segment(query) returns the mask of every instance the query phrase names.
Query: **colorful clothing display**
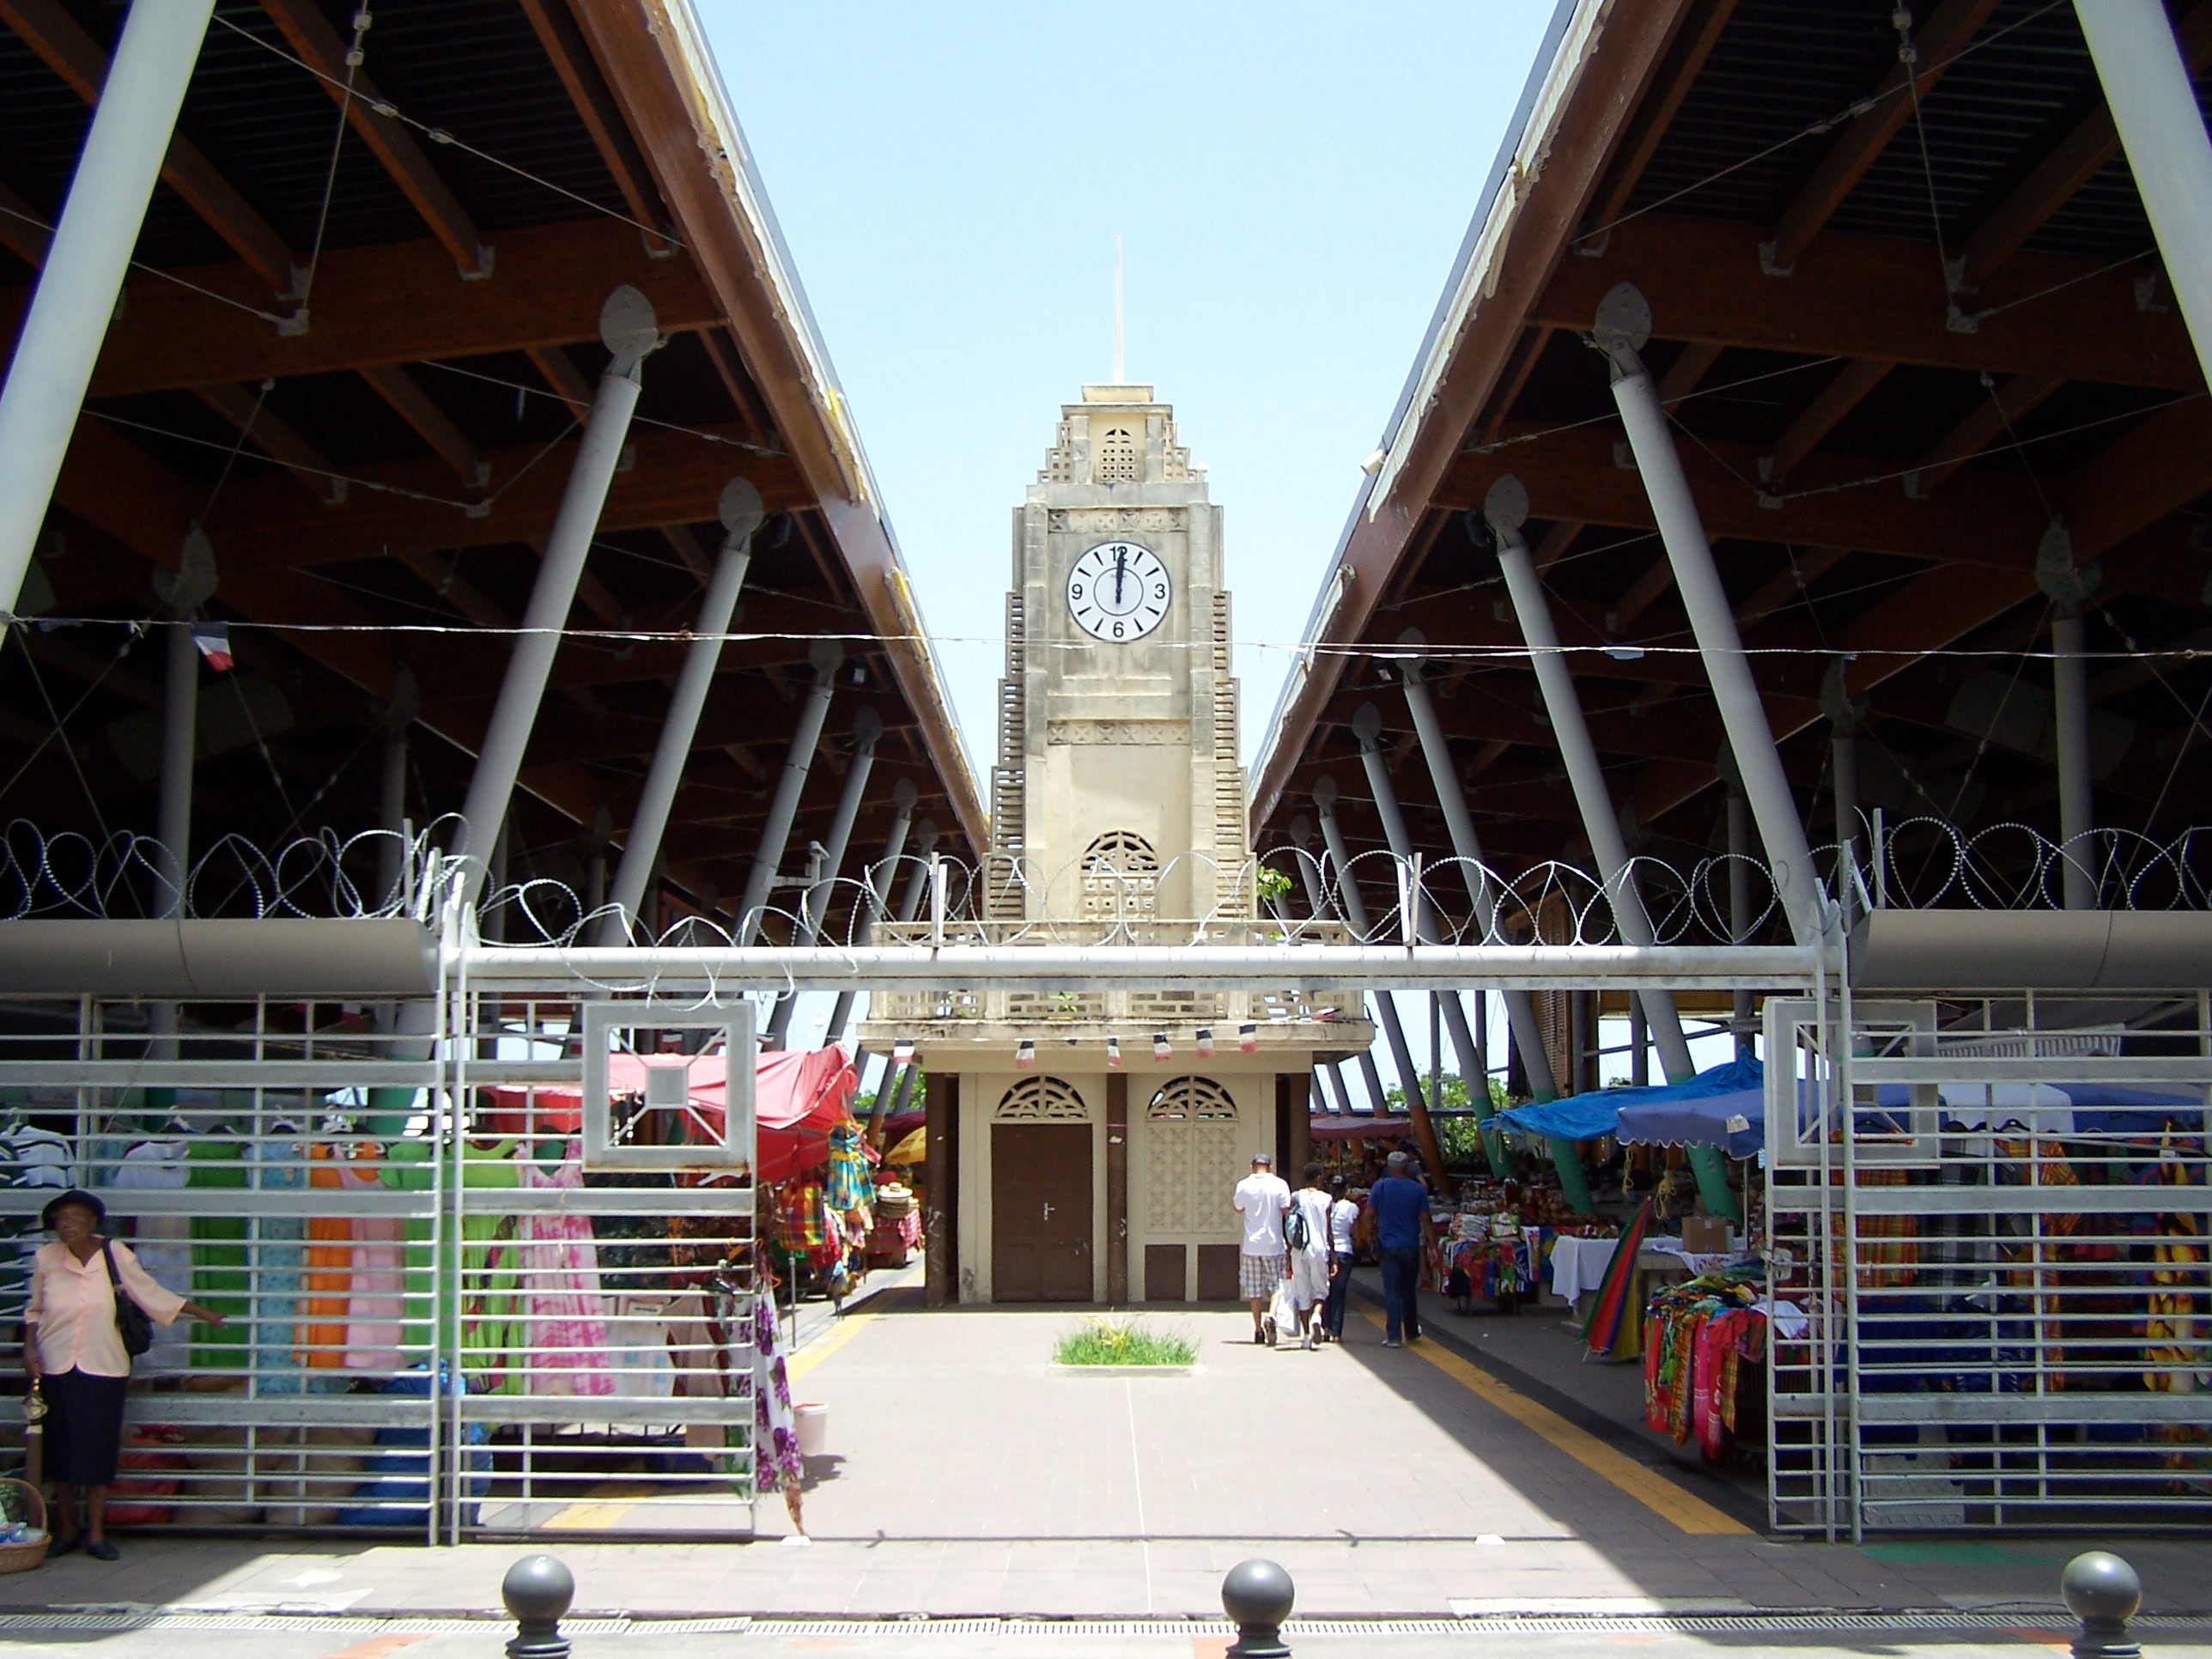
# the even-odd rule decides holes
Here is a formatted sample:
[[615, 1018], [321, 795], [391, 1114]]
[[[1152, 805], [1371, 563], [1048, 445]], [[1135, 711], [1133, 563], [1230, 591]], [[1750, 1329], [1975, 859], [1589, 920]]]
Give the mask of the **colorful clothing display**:
[[[522, 1324], [529, 1346], [526, 1392], [534, 1395], [605, 1395], [617, 1392], [610, 1367], [606, 1303], [601, 1291], [591, 1224], [585, 1218], [556, 1212], [533, 1212], [517, 1218], [517, 1253]], [[557, 1168], [550, 1174], [526, 1159], [518, 1165], [523, 1188], [576, 1190], [582, 1187], [580, 1146], [573, 1141]]]
[[1707, 1458], [1717, 1461], [1728, 1455], [1742, 1416], [1743, 1378], [1760, 1375], [1756, 1365], [1746, 1372], [1740, 1362], [1746, 1358], [1764, 1362], [1766, 1316], [1753, 1306], [1764, 1296], [1764, 1267], [1749, 1264], [1704, 1275], [1663, 1289], [1652, 1297], [1644, 1316], [1643, 1340], [1646, 1425], [1682, 1445], [1695, 1437]]
[[795, 1416], [782, 1349], [781, 1328], [772, 1297], [763, 1296], [755, 1300], [751, 1388], [755, 1406], [755, 1476], [757, 1490], [797, 1490], [804, 1479], [804, 1462], [798, 1446]]

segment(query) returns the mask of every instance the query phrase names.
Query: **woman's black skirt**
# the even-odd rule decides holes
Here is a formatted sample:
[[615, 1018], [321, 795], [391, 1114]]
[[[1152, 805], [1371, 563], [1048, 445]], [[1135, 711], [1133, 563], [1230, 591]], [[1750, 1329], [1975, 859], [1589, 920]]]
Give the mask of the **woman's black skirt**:
[[123, 1429], [127, 1377], [97, 1376], [74, 1369], [62, 1374], [46, 1373], [40, 1388], [48, 1409], [44, 1423], [44, 1468], [47, 1480], [66, 1486], [108, 1485], [116, 1478]]

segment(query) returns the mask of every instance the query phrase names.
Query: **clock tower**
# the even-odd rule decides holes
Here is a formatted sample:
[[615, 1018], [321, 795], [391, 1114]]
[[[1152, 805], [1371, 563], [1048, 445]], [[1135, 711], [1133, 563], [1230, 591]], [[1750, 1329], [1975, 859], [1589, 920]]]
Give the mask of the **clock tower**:
[[[1222, 516], [1150, 385], [1091, 385], [1062, 410], [1054, 443], [1013, 517], [1012, 568], [993, 784], [993, 838], [976, 908], [985, 938], [1097, 945], [1283, 942], [1286, 924], [1256, 906], [1222, 568]], [[1372, 1041], [1353, 992], [1295, 981], [1289, 965], [1280, 988], [1228, 991], [1133, 985], [1066, 993], [960, 987], [872, 994], [861, 1038], [872, 1048], [907, 1050], [927, 1073], [926, 1205], [933, 1302], [1228, 1303], [1239, 1297], [1240, 1222], [1230, 1198], [1255, 1152], [1270, 1152], [1294, 1180], [1308, 1152], [1309, 1083], [1316, 1053], [1358, 1050]], [[1303, 923], [1305, 937], [1334, 937], [1326, 924]], [[892, 937], [930, 938], [919, 923]]]
[[1177, 439], [1172, 410], [1144, 385], [1091, 385], [1061, 411], [1054, 444], [1013, 519], [1012, 576], [1006, 615], [1007, 659], [1000, 691], [987, 917], [1001, 921], [1180, 921], [1252, 915], [1252, 872], [1222, 561], [1221, 513]]

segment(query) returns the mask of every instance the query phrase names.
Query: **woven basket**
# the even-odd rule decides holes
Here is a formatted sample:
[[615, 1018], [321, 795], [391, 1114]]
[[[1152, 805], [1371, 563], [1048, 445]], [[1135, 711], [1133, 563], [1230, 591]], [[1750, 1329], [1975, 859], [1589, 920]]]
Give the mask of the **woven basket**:
[[0, 1575], [26, 1571], [40, 1566], [46, 1556], [52, 1539], [46, 1502], [37, 1488], [24, 1481], [11, 1478], [0, 1478], [0, 1485], [19, 1488], [30, 1498], [30, 1508], [35, 1511], [37, 1526], [43, 1535], [36, 1539], [14, 1543], [0, 1543]]

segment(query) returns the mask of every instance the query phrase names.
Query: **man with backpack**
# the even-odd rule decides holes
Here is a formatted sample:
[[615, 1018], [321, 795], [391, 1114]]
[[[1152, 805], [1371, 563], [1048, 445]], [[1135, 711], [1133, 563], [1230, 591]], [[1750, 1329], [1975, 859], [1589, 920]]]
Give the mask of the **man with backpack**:
[[1301, 1187], [1292, 1196], [1285, 1218], [1285, 1238], [1292, 1294], [1303, 1347], [1310, 1350], [1327, 1336], [1317, 1311], [1328, 1296], [1331, 1275], [1330, 1231], [1330, 1196], [1322, 1185], [1322, 1166], [1316, 1161], [1304, 1165]]

